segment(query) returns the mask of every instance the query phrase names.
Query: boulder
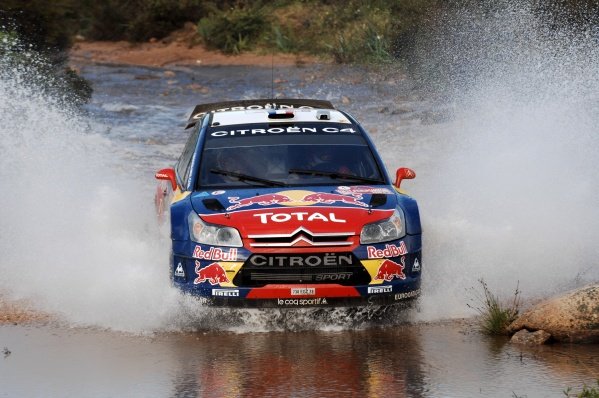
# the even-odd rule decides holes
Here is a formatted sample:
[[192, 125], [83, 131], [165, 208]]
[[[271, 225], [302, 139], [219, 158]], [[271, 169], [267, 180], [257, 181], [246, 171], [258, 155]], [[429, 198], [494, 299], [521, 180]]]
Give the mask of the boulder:
[[563, 342], [582, 343], [599, 343], [599, 284], [594, 284], [539, 303], [526, 311], [509, 326], [509, 332], [514, 333], [523, 329], [530, 331], [542, 330], [550, 334], [554, 340]]
[[528, 345], [540, 345], [544, 344], [551, 338], [550, 334], [542, 330], [539, 330], [534, 332], [530, 332], [526, 329], [522, 329], [514, 334], [510, 340], [512, 343]]

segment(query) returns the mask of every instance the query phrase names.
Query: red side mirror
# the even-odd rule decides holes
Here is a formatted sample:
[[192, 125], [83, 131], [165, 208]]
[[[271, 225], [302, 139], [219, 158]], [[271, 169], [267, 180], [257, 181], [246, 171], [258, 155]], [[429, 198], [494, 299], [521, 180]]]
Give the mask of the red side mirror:
[[397, 188], [401, 188], [400, 187], [402, 180], [407, 179], [414, 179], [416, 176], [416, 174], [412, 169], [403, 167], [397, 170], [396, 175], [396, 180], [394, 184]]
[[171, 184], [173, 191], [177, 189], [177, 184], [175, 174], [175, 170], [171, 168], [167, 168], [159, 171], [155, 173], [155, 178], [159, 180], [166, 180], [171, 182]]

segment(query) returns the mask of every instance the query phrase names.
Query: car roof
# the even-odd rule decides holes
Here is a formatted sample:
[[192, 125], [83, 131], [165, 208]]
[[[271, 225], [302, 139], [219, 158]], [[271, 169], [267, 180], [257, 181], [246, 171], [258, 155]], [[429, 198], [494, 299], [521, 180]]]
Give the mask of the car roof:
[[[318, 117], [327, 111], [335, 110], [334, 106], [328, 101], [309, 99], [252, 99], [248, 100], [230, 101], [196, 105], [189, 118], [185, 128], [189, 128], [193, 126], [205, 115], [209, 113], [215, 114], [236, 112], [246, 110], [269, 110], [273, 111], [277, 110], [294, 109], [313, 109], [321, 112], [318, 116], [315, 112], [314, 117]], [[233, 116], [232, 121], [240, 116]], [[262, 115], [267, 115], [267, 112], [261, 112]], [[285, 116], [280, 119], [290, 119]], [[321, 120], [326, 120], [331, 118], [322, 118]], [[310, 116], [306, 114], [302, 115], [306, 117]]]
[[[266, 123], [281, 122], [286, 123], [291, 122], [295, 123], [300, 122], [322, 122], [347, 124], [351, 124], [350, 120], [340, 112], [336, 110], [310, 109], [300, 109], [284, 110], [280, 113], [284, 118], [277, 119], [272, 117], [274, 110], [261, 109], [263, 110], [248, 110], [234, 111], [214, 113], [211, 123], [212, 126], [223, 126], [247, 124]], [[289, 114], [283, 114], [282, 112], [289, 112]]]

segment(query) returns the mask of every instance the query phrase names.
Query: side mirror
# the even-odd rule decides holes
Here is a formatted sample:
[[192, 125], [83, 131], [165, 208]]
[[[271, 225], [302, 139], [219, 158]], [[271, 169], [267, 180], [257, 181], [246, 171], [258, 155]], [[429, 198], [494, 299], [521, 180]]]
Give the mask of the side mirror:
[[416, 176], [416, 174], [412, 169], [403, 167], [399, 168], [396, 172], [396, 179], [394, 185], [395, 187], [400, 188], [400, 187], [402, 180], [407, 179], [414, 179]]
[[171, 168], [167, 168], [159, 171], [155, 173], [155, 178], [159, 180], [165, 180], [170, 181], [173, 192], [177, 187], [176, 177], [175, 174], [175, 170]]

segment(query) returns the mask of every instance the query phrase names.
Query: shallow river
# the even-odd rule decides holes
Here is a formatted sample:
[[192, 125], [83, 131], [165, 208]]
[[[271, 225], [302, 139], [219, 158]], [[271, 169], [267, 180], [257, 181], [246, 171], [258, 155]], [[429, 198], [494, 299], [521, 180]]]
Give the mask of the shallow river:
[[567, 386], [578, 386], [593, 379], [599, 367], [598, 348], [558, 345], [527, 349], [514, 346], [501, 339], [489, 339], [455, 324], [408, 324], [382, 328], [370, 328], [366, 330], [247, 333], [218, 332], [161, 334], [150, 337], [139, 337], [104, 331], [53, 327], [29, 327], [11, 326], [0, 328], [1, 344], [10, 347], [11, 354], [0, 360], [1, 396], [130, 396], [223, 397], [336, 397], [340, 396], [371, 397], [510, 397], [515, 396], [542, 397], [559, 397]]
[[[60, 216], [46, 221], [56, 232], [52, 248], [41, 244], [35, 257], [38, 264], [24, 285], [20, 273], [6, 266], [4, 276], [14, 296], [32, 300], [34, 305], [60, 318], [58, 322], [38, 326], [0, 325], [0, 347], [4, 347], [4, 358], [0, 358], [0, 396], [145, 396], [218, 397], [284, 396], [303, 397], [339, 396], [456, 397], [559, 397], [564, 389], [593, 383], [599, 376], [599, 346], [550, 345], [531, 349], [512, 345], [506, 339], [481, 336], [471, 321], [439, 321], [473, 314], [464, 293], [480, 275], [490, 278], [490, 285], [513, 290], [516, 281], [491, 263], [482, 271], [479, 260], [496, 255], [475, 239], [510, 246], [513, 230], [489, 233], [485, 219], [478, 224], [457, 215], [442, 217], [448, 210], [438, 208], [436, 198], [453, 195], [437, 176], [440, 154], [451, 152], [457, 141], [443, 137], [455, 127], [448, 127], [445, 112], [414, 94], [411, 85], [394, 73], [374, 79], [367, 71], [335, 67], [276, 68], [274, 95], [326, 99], [354, 114], [369, 130], [390, 170], [403, 165], [414, 167], [420, 176], [410, 184], [424, 209], [430, 268], [424, 272], [424, 296], [419, 309], [387, 314], [383, 321], [353, 322], [354, 313], [340, 311], [316, 320], [292, 310], [276, 312], [276, 319], [258, 311], [235, 315], [207, 310], [197, 312], [198, 303], [184, 302], [168, 287], [166, 265], [169, 243], [159, 236], [151, 214], [154, 170], [174, 164], [187, 135], [181, 127], [195, 103], [271, 96], [271, 70], [245, 67], [175, 68], [169, 70], [113, 66], [83, 66], [82, 71], [96, 89], [81, 131], [62, 137], [62, 130], [77, 130], [65, 121], [46, 116], [43, 125], [56, 137], [39, 136], [50, 155], [63, 149], [51, 149], [56, 141], [78, 142], [86, 157], [75, 174], [68, 174], [74, 165], [56, 155], [42, 158], [49, 169], [63, 170], [83, 194], [65, 196], [61, 178], [37, 185], [46, 198], [57, 196], [64, 205], [54, 207]], [[539, 276], [534, 263], [518, 276], [532, 296], [580, 283], [589, 272], [577, 268], [579, 280], [572, 282], [562, 274]], [[125, 182], [122, 191], [108, 189], [112, 179]], [[77, 260], [63, 260], [62, 251], [76, 251]], [[24, 254], [6, 252], [6, 265]], [[27, 133], [19, 140], [20, 150], [27, 152]], [[15, 241], [31, 232], [14, 228]], [[93, 207], [95, 216], [88, 219], [87, 205]], [[466, 251], [461, 237], [471, 242]], [[73, 150], [69, 159], [79, 159]], [[64, 214], [81, 214], [71, 219]]]

